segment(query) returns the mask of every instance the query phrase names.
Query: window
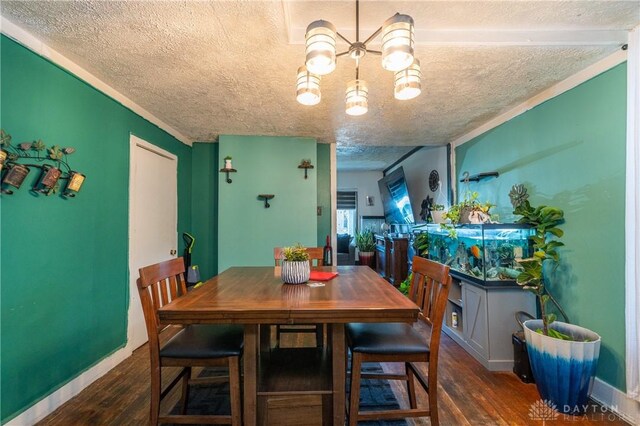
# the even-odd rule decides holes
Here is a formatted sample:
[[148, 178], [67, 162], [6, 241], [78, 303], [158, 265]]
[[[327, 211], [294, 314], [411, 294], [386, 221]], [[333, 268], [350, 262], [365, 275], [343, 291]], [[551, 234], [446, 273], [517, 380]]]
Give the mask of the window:
[[336, 228], [338, 234], [344, 234], [355, 235], [356, 229], [357, 207], [357, 192], [353, 191], [337, 191], [337, 224]]

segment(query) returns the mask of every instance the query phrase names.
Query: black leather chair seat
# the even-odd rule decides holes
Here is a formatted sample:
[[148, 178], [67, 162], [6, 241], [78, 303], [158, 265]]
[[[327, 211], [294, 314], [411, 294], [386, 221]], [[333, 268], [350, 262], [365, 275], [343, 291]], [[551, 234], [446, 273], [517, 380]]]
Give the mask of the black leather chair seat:
[[241, 355], [243, 347], [243, 327], [239, 325], [202, 325], [198, 324], [188, 326], [173, 337], [160, 349], [160, 357], [177, 358], [196, 358], [200, 359], [211, 358], [218, 358]]
[[346, 325], [346, 332], [350, 348], [353, 352], [357, 352], [371, 354], [416, 354], [429, 353], [429, 346], [425, 337], [408, 324], [404, 323], [350, 323]]

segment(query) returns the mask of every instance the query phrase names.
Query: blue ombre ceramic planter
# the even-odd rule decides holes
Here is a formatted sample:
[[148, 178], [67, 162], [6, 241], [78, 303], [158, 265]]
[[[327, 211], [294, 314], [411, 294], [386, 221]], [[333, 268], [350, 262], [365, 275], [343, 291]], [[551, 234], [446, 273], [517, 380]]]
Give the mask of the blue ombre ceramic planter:
[[533, 374], [541, 398], [555, 405], [556, 410], [569, 414], [580, 414], [585, 411], [589, 392], [595, 373], [599, 354], [601, 339], [599, 335], [582, 327], [557, 321], [553, 323], [553, 328], [578, 340], [590, 339], [588, 342], [574, 341], [568, 341], [552, 338], [535, 331], [542, 328], [542, 320], [529, 320], [524, 322], [524, 329], [528, 353]]

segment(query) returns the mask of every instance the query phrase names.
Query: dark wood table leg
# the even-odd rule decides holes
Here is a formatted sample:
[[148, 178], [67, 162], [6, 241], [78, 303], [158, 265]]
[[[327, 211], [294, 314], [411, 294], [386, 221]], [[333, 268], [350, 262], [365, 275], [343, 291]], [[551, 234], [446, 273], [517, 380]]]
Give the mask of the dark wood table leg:
[[345, 422], [345, 382], [346, 378], [345, 361], [345, 333], [344, 324], [331, 324], [331, 337], [332, 359], [333, 381], [333, 426], [342, 426]]
[[246, 324], [244, 327], [244, 339], [243, 366], [244, 400], [243, 415], [244, 425], [249, 426], [255, 426], [257, 422], [257, 377], [258, 349], [258, 332], [259, 326], [256, 324]]

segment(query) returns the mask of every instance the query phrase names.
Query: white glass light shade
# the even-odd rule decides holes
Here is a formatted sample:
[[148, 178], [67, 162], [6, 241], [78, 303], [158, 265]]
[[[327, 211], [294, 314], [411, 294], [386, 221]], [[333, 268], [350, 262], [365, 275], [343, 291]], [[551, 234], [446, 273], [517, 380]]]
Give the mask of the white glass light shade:
[[309, 72], [305, 66], [303, 66], [298, 69], [296, 89], [296, 96], [297, 100], [300, 104], [312, 106], [317, 104], [321, 101], [320, 82], [320, 76]]
[[383, 68], [389, 71], [399, 71], [409, 67], [414, 60], [414, 21], [409, 15], [396, 14], [383, 23], [382, 38], [382, 64]]
[[413, 63], [406, 69], [396, 72], [395, 74], [394, 95], [396, 99], [403, 100], [408, 100], [417, 97], [421, 92], [421, 74], [420, 63], [418, 59], [415, 59]]
[[319, 20], [311, 23], [307, 28], [305, 37], [306, 43], [306, 57], [305, 64], [309, 72], [319, 75], [324, 75], [328, 74], [334, 70], [336, 65], [336, 29], [334, 25], [327, 21]]
[[357, 116], [365, 114], [368, 110], [368, 88], [365, 80], [354, 80], [348, 83], [346, 91], [346, 112], [348, 115]]

